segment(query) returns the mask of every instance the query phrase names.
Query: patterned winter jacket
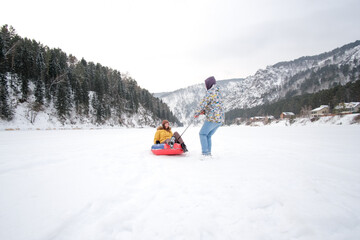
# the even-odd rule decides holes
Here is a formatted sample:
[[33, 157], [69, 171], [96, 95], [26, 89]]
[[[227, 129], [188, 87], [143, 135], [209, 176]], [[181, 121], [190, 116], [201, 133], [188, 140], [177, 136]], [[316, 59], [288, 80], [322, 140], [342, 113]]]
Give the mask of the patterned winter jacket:
[[219, 87], [215, 84], [213, 87], [208, 90], [207, 91], [205, 96], [201, 101], [195, 113], [196, 116], [200, 115], [202, 111], [204, 111], [206, 116], [206, 120], [210, 122], [220, 123], [224, 123], [225, 119], [224, 109], [222, 101], [222, 97], [221, 92]]

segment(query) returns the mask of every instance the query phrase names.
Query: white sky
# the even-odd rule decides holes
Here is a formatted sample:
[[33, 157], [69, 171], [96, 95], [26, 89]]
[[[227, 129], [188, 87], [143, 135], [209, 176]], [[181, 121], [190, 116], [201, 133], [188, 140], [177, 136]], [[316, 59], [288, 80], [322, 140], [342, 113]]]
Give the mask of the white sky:
[[360, 39], [360, 0], [352, 0], [211, 0], [100, 0], [96, 1], [64, 0], [60, 1], [40, 0], [13, 0], [1, 2], [0, 25], [12, 25], [20, 36], [36, 40], [52, 48], [60, 48], [68, 54], [110, 67], [124, 73], [128, 72], [141, 86], [152, 92], [172, 91], [184, 87], [202, 82], [209, 76], [213, 75], [217, 79], [224, 79], [246, 77], [254, 74], [257, 70], [281, 61], [293, 60], [302, 56], [319, 54]]

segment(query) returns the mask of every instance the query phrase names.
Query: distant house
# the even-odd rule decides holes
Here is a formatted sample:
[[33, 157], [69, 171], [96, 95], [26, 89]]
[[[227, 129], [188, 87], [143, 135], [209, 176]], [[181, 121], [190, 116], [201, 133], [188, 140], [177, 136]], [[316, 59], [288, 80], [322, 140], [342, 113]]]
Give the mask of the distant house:
[[256, 117], [252, 117], [251, 116], [250, 121], [254, 122], [255, 121], [262, 121], [266, 118], [262, 116], [254, 116]]
[[295, 116], [295, 114], [291, 112], [282, 112], [280, 115], [280, 119], [290, 118], [294, 118]]
[[311, 117], [319, 117], [323, 116], [327, 114], [329, 114], [329, 106], [327, 105], [321, 105], [321, 106], [317, 108], [312, 110], [311, 113]]
[[242, 118], [238, 117], [239, 118], [235, 118], [233, 122], [235, 124], [239, 125], [245, 122], [246, 122], [246, 118]]
[[266, 122], [270, 120], [274, 120], [275, 119], [274, 116], [254, 116], [256, 117], [252, 117], [249, 119], [253, 122], [260, 121], [262, 121]]
[[348, 103], [341, 103], [339, 104], [334, 108], [336, 112], [341, 113], [350, 113], [359, 112], [360, 108], [360, 102], [352, 102]]

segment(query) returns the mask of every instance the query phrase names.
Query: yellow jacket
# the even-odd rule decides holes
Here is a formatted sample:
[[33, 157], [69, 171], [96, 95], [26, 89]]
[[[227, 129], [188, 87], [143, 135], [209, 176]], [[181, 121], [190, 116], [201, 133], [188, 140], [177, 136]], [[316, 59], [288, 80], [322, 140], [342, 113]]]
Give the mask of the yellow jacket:
[[163, 143], [166, 139], [170, 139], [171, 138], [173, 134], [170, 127], [169, 126], [169, 130], [165, 130], [161, 125], [160, 127], [158, 127], [154, 137], [154, 144], [156, 144], [156, 141], [160, 141], [160, 143]]

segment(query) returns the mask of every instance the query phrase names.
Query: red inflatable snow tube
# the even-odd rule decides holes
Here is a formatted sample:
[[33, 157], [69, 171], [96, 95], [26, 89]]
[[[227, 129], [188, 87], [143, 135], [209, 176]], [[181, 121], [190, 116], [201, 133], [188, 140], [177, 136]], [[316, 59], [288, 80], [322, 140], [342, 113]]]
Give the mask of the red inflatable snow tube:
[[170, 145], [163, 143], [165, 144], [156, 144], [152, 145], [151, 151], [156, 155], [175, 155], [182, 154], [183, 152], [182, 148], [180, 144], [176, 143], [173, 146], [173, 148], [170, 147]]

